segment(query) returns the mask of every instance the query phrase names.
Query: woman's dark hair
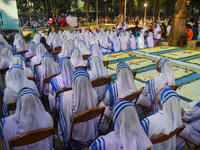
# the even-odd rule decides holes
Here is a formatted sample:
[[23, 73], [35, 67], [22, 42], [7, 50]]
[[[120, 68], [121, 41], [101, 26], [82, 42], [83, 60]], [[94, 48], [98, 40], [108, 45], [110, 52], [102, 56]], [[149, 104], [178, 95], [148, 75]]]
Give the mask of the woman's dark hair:
[[46, 45], [46, 41], [45, 37], [41, 37], [40, 42], [44, 44], [45, 48], [47, 44]]

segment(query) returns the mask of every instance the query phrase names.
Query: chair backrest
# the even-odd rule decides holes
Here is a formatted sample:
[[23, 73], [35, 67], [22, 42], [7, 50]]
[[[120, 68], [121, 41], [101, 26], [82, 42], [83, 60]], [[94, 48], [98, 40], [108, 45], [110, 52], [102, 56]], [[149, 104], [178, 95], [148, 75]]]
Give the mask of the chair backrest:
[[136, 99], [135, 103], [136, 105], [136, 102], [139, 97], [141, 93], [141, 91], [136, 91], [138, 92], [133, 92], [133, 93], [123, 98], [118, 99], [121, 100], [131, 101], [131, 102]]
[[34, 56], [26, 57], [26, 62], [30, 62], [30, 59], [36, 55], [32, 55]]
[[53, 135], [53, 147], [55, 147], [55, 131], [54, 127], [49, 127], [51, 128], [40, 129], [32, 131], [29, 132], [17, 137], [13, 138], [12, 137], [9, 141], [9, 144], [10, 150], [13, 150], [14, 146], [15, 147], [23, 146], [35, 143], [40, 141], [52, 135]]
[[120, 30], [122, 30], [122, 28], [117, 29]]
[[125, 29], [125, 31], [130, 31], [131, 29], [132, 28], [129, 28]]
[[18, 54], [19, 54], [23, 55], [28, 52], [28, 50], [24, 50], [17, 53]]
[[107, 60], [103, 61], [104, 67], [108, 68], [109, 62], [110, 61]]
[[132, 71], [132, 74], [134, 78], [135, 79], [137, 72], [138, 71]]
[[35, 75], [35, 70], [37, 66], [41, 65], [41, 61], [39, 64], [35, 64], [34, 67], [34, 73]]
[[41, 93], [44, 93], [44, 84], [46, 83], [50, 83], [50, 80], [54, 77], [60, 74], [54, 74], [52, 75], [51, 75], [47, 77], [46, 76], [43, 80], [43, 92]]
[[85, 70], [87, 70], [88, 67], [86, 66], [78, 66], [74, 68], [77, 69], [81, 68]]
[[61, 51], [62, 49], [62, 47], [60, 46], [56, 47], [55, 46], [55, 51]]
[[111, 81], [111, 77], [102, 77], [91, 81], [91, 83], [93, 87], [97, 87], [102, 86], [107, 84], [110, 85]]
[[176, 91], [179, 86], [178, 84], [174, 85], [170, 85], [169, 87]]
[[46, 48], [49, 53], [51, 53], [51, 48], [49, 47], [47, 48]]
[[160, 31], [156, 34], [163, 34], [163, 31]]
[[103, 106], [104, 107], [94, 108], [90, 109], [82, 113], [75, 116], [74, 116], [71, 128], [70, 136], [70, 140], [72, 139], [72, 135], [74, 124], [77, 123], [83, 122], [93, 119], [98, 116], [101, 115], [100, 119], [99, 120], [98, 127], [100, 123], [103, 115], [104, 113], [105, 107]]
[[11, 111], [16, 110], [16, 102], [17, 101], [13, 102], [7, 104], [7, 108], [8, 112]]
[[92, 55], [90, 54], [84, 54], [83, 56], [82, 54], [83, 60], [88, 60], [86, 59]]
[[51, 52], [51, 53], [54, 58], [62, 51], [53, 51], [55, 52]]
[[72, 57], [67, 57], [69, 59]]
[[27, 80], [31, 80], [36, 83], [36, 77], [34, 76], [30, 77], [26, 77], [29, 79]]
[[173, 131], [168, 135], [166, 135], [163, 133], [160, 134], [153, 138], [153, 140], [151, 140], [152, 144], [155, 144], [163, 142], [169, 139], [175, 135], [178, 135], [185, 127], [185, 125], [182, 125], [182, 126], [178, 128]]
[[66, 91], [72, 90], [72, 88], [63, 88], [63, 89], [56, 91], [55, 104], [55, 111], [57, 111], [57, 99], [59, 94]]

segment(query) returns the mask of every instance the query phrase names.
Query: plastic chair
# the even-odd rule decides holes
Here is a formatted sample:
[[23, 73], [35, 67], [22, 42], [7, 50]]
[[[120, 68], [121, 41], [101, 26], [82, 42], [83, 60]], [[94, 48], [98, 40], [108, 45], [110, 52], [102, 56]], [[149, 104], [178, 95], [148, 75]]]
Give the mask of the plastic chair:
[[30, 59], [36, 55], [32, 55], [34, 56], [26, 57], [26, 62], [30, 62]]
[[51, 53], [54, 58], [62, 51], [53, 51], [55, 52], [51, 52]]
[[103, 60], [104, 68], [105, 66], [108, 70], [109, 61], [107, 60], [106, 60], [104, 62]]
[[88, 67], [86, 66], [78, 66], [74, 68], [76, 69], [76, 70], [80, 68], [85, 69], [83, 70], [87, 70]]
[[55, 46], [55, 51], [60, 51], [61, 52], [62, 51], [62, 47], [60, 46], [56, 47]]
[[118, 99], [120, 100], [124, 100], [132, 102], [134, 99], [136, 102], [139, 97], [141, 93], [141, 91], [136, 91], [138, 92], [133, 92], [133, 93], [123, 98]]
[[83, 60], [88, 60], [86, 59], [92, 55], [90, 54], [84, 54], [83, 56], [82, 54]]
[[99, 87], [107, 84], [110, 85], [111, 81], [111, 77], [102, 77], [91, 81], [92, 86], [95, 87]]
[[134, 78], [135, 79], [137, 72], [138, 71], [132, 71], [132, 74]]
[[28, 50], [24, 50], [16, 53], [19, 54], [23, 55], [28, 52]]
[[30, 77], [26, 77], [29, 79], [27, 80], [31, 80], [36, 83], [36, 77], [34, 76]]

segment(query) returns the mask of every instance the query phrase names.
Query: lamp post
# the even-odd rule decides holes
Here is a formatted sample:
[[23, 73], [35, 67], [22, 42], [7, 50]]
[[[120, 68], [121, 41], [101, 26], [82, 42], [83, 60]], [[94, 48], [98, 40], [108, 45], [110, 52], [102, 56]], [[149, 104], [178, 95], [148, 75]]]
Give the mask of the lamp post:
[[147, 3], [144, 3], [145, 10], [144, 19], [144, 23], [146, 26], [146, 13]]

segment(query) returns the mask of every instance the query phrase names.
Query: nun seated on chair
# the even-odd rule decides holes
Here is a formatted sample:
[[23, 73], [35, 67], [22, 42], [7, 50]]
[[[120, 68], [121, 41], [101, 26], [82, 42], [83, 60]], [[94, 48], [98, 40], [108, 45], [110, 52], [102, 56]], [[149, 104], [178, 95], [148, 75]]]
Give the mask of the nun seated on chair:
[[[145, 132], [151, 141], [155, 136], [156, 136], [162, 133], [168, 135], [176, 129], [182, 126], [181, 112], [180, 105], [180, 100], [178, 95], [173, 89], [166, 87], [168, 88], [162, 88], [158, 93], [156, 97], [156, 103], [158, 104], [160, 111], [142, 120], [141, 124]], [[154, 144], [152, 149], [155, 150], [162, 150], [160, 149], [167, 150], [174, 150], [178, 149], [179, 150], [183, 149], [185, 145], [184, 142], [179, 144], [175, 144], [180, 140], [176, 136], [175, 134], [174, 136], [164, 142], [158, 143], [159, 144]]]
[[[17, 101], [15, 113], [12, 115], [7, 117], [0, 120], [0, 135], [3, 139], [4, 143], [4, 150], [10, 150], [8, 141], [12, 138], [14, 138], [26, 133], [34, 130], [47, 128], [52, 127], [53, 127], [53, 120], [51, 116], [46, 112], [40, 99], [38, 93], [33, 90], [28, 88], [25, 88], [20, 91], [16, 101]], [[25, 146], [23, 146], [15, 148], [15, 149], [26, 150], [53, 150], [52, 137], [49, 137], [39, 142]]]
[[[173, 67], [169, 59], [165, 57], [159, 60], [156, 67], [157, 72], [158, 70], [159, 76], [151, 79], [147, 81], [145, 87], [141, 88], [142, 93], [141, 93], [136, 105], [140, 104], [140, 105], [148, 107], [150, 106], [155, 97], [157, 92], [162, 88], [171, 85], [175, 85], [174, 72]], [[159, 111], [158, 104], [156, 103], [155, 102], [152, 106], [152, 112], [153, 114]], [[140, 114], [140, 118], [144, 117], [144, 114]]]
[[152, 144], [142, 128], [134, 105], [133, 102], [132, 102], [121, 100], [116, 103], [113, 109], [114, 129], [115, 130], [111, 132], [105, 136], [101, 136], [90, 146], [90, 150], [141, 150], [149, 150], [152, 146]]

